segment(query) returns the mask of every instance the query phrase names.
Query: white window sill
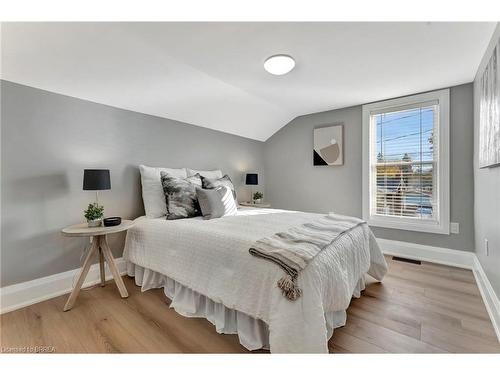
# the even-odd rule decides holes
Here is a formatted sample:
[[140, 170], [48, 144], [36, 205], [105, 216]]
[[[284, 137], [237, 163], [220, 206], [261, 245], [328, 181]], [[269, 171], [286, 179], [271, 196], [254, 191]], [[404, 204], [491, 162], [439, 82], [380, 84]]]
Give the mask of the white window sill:
[[450, 235], [449, 227], [449, 223], [440, 223], [435, 221], [406, 218], [393, 218], [385, 216], [372, 216], [366, 220], [368, 225], [376, 227], [396, 229], [411, 231], [423, 232]]

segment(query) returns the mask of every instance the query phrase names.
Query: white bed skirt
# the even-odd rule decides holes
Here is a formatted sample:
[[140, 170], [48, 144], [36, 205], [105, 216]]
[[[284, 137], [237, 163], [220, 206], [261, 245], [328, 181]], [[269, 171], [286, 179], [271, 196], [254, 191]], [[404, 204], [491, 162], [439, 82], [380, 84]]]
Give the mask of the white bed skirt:
[[[142, 292], [157, 288], [163, 288], [165, 294], [171, 301], [170, 307], [182, 316], [189, 317], [205, 318], [213, 324], [218, 334], [237, 334], [241, 345], [250, 350], [269, 349], [269, 326], [263, 321], [252, 317], [236, 310], [228, 308], [222, 304], [215, 302], [204, 295], [200, 294], [162, 274], [137, 265], [131, 262], [127, 262], [127, 274], [135, 279], [136, 285], [140, 286]], [[334, 329], [346, 325], [346, 310], [325, 314], [328, 338], [331, 338]], [[354, 297], [358, 297], [365, 286], [364, 276], [358, 283], [353, 294]]]

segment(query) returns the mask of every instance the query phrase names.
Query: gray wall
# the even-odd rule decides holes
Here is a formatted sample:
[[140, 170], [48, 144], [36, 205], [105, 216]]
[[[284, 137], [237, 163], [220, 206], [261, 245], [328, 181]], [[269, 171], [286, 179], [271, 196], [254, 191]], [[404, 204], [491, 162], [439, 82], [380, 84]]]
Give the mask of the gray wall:
[[[111, 170], [112, 190], [100, 193], [100, 201], [105, 205], [105, 214], [133, 218], [143, 214], [138, 164], [173, 167], [190, 167], [196, 169], [220, 168], [231, 176], [236, 185], [240, 185], [245, 171], [258, 172], [263, 182], [263, 143], [191, 125], [72, 98], [8, 82], [1, 80], [1, 204], [1, 287], [73, 269], [81, 266], [80, 257], [86, 239], [63, 238], [59, 231], [64, 227], [84, 220], [82, 211], [94, 198], [94, 193], [82, 191], [83, 168], [107, 168]], [[113, 235], [110, 242], [116, 256], [120, 256], [124, 235]], [[243, 200], [246, 188], [238, 190]]]
[[[475, 204], [474, 208], [475, 224], [475, 238], [476, 242], [475, 247], [478, 257], [498, 297], [500, 297], [500, 167], [480, 169], [478, 167], [479, 123], [479, 81], [485, 66], [488, 62], [492, 51], [500, 36], [500, 24], [498, 24], [493, 36], [490, 44], [480, 64], [474, 83], [474, 160]], [[489, 243], [490, 255], [486, 256], [484, 240], [487, 239]]]
[[[301, 116], [296, 118], [266, 141], [265, 152], [265, 164], [267, 197], [274, 207], [321, 212], [333, 211], [344, 214], [356, 216], [362, 216], [362, 110], [361, 106], [347, 108]], [[381, 228], [372, 228], [377, 237], [469, 251], [474, 250], [473, 195], [473, 87], [471, 83], [451, 88], [450, 102], [451, 110], [450, 128], [451, 144], [451, 221], [460, 223], [460, 234], [443, 235]], [[320, 124], [344, 123], [345, 160], [343, 166], [333, 167], [313, 167], [312, 160], [313, 128]]]
[[[274, 207], [321, 212], [333, 211], [356, 216], [361, 216], [362, 173], [361, 168], [361, 106], [301, 116], [292, 121], [264, 143], [174, 121], [93, 103], [8, 82], [1, 80], [2, 160], [1, 275], [0, 284], [4, 286], [78, 268], [85, 239], [63, 238], [59, 229], [83, 220], [82, 211], [93, 198], [93, 193], [82, 191], [82, 169], [93, 167], [111, 168], [113, 190], [101, 193], [101, 201], [105, 204], [106, 214], [132, 218], [143, 215], [138, 164], [206, 169], [220, 168], [229, 173], [238, 186], [242, 184], [244, 172], [259, 171], [262, 183], [266, 174], [266, 198]], [[460, 234], [442, 235], [378, 228], [373, 228], [378, 237], [465, 250], [474, 250], [473, 196], [473, 85], [468, 84], [451, 88], [451, 220], [460, 223]], [[330, 123], [345, 123], [345, 165], [338, 167], [312, 167], [312, 130], [315, 126]], [[498, 208], [493, 209], [487, 198], [476, 206], [478, 249], [486, 231], [495, 232], [487, 234], [498, 268], [498, 230], [491, 230]], [[476, 182], [481, 178], [481, 186], [476, 194], [476, 200], [498, 193], [500, 167], [490, 170], [475, 170]], [[121, 254], [123, 235], [113, 235], [111, 243], [117, 257]], [[238, 191], [243, 200], [248, 191], [242, 187]], [[495, 265], [485, 264], [491, 274]], [[498, 273], [492, 277], [499, 286]]]

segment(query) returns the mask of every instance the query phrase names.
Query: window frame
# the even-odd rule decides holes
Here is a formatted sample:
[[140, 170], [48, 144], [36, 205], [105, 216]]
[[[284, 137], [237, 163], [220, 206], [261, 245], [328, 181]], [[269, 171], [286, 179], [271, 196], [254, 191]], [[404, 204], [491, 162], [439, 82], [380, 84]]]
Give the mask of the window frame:
[[[450, 164], [449, 155], [450, 129], [449, 125], [450, 119], [450, 89], [444, 89], [435, 91], [362, 105], [362, 143], [363, 147], [362, 178], [362, 208], [363, 218], [370, 226], [431, 233], [450, 234]], [[437, 220], [406, 217], [394, 217], [371, 213], [372, 184], [373, 176], [371, 166], [370, 155], [374, 155], [371, 151], [374, 145], [373, 140], [373, 127], [371, 123], [372, 114], [404, 109], [409, 109], [433, 101], [437, 101], [439, 105], [439, 117], [437, 156], [437, 179], [436, 184], [438, 188], [437, 205], [439, 216]]]

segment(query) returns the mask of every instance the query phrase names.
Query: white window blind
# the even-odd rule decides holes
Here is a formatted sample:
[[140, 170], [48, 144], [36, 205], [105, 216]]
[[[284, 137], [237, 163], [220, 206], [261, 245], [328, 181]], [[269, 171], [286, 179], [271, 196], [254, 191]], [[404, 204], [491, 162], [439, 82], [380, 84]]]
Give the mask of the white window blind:
[[413, 230], [437, 233], [449, 233], [449, 89], [422, 94], [370, 104], [363, 106], [363, 160], [363, 215], [370, 225], [401, 229]]
[[439, 217], [437, 176], [438, 164], [438, 147], [439, 105], [435, 103], [423, 103], [423, 104], [400, 110], [391, 110], [376, 114], [372, 114], [370, 120], [374, 133], [371, 158], [372, 180], [372, 190], [371, 208], [372, 214], [402, 217], [408, 217], [418, 219], [435, 220]]

